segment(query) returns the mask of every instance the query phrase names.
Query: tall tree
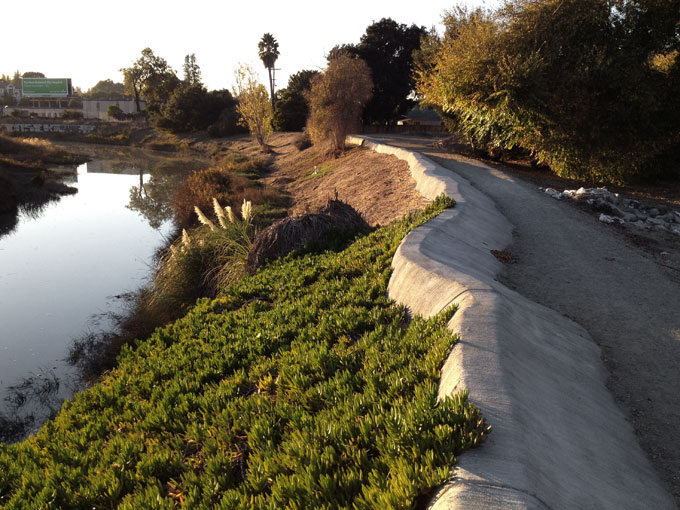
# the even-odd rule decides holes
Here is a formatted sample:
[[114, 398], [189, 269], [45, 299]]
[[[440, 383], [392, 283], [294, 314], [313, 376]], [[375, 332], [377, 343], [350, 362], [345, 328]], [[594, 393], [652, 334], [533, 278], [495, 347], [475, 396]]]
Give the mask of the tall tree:
[[144, 98], [152, 111], [158, 111], [161, 105], [167, 102], [173, 90], [179, 85], [180, 81], [165, 59], [155, 55], [150, 48], [145, 48], [140, 58], [135, 61], [131, 67], [122, 69], [126, 91], [135, 96], [137, 111], [141, 111], [139, 101], [140, 97]]
[[304, 70], [290, 76], [287, 87], [276, 92], [277, 99], [275, 103], [274, 114], [274, 127], [279, 131], [299, 131], [304, 127], [309, 113], [308, 105], [304, 94], [310, 89], [312, 77], [318, 74], [318, 71], [310, 70]]
[[420, 48], [421, 38], [427, 34], [427, 29], [414, 25], [399, 24], [390, 18], [384, 18], [368, 26], [358, 45], [344, 45], [334, 48], [329, 55], [331, 59], [337, 52], [356, 56], [364, 60], [371, 70], [373, 78], [373, 97], [366, 105], [363, 112], [363, 121], [367, 124], [395, 124], [415, 103], [410, 97], [416, 88], [413, 70], [413, 53]]
[[269, 33], [265, 33], [258, 44], [258, 54], [269, 74], [270, 89], [270, 93], [272, 108], [274, 107], [275, 63], [279, 55], [278, 43], [274, 37]]
[[200, 68], [196, 62], [195, 54], [192, 53], [191, 55], [186, 55], [183, 67], [184, 80], [183, 80], [186, 85], [202, 84], [202, 81]]

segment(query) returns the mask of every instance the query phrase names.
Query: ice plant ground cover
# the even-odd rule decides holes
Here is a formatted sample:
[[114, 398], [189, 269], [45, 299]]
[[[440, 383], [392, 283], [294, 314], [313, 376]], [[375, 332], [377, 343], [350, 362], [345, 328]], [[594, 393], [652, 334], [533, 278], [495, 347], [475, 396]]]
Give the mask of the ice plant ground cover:
[[298, 253], [264, 267], [254, 275], [222, 290], [216, 299], [202, 299], [185, 317], [154, 333], [150, 339], [123, 350], [118, 365], [91, 388], [76, 395], [37, 435], [15, 445], [0, 445], [0, 505], [4, 508], [176, 508], [271, 509], [414, 508], [417, 498], [451, 478], [456, 454], [481, 442], [488, 429], [464, 392], [437, 403], [437, 387], [442, 363], [456, 340], [446, 327], [452, 309], [430, 320], [408, 317], [406, 311], [386, 298], [392, 255], [407, 232], [453, 204], [442, 197], [424, 211], [357, 239], [342, 251]]

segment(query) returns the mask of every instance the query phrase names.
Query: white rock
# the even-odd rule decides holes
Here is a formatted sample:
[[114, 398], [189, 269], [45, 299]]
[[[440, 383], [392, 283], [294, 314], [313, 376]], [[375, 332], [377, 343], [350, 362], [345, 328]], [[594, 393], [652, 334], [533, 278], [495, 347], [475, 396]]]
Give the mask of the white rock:
[[620, 218], [607, 215], [603, 213], [601, 213], [599, 219], [599, 221], [610, 224], [615, 223], [623, 224], [624, 220]]

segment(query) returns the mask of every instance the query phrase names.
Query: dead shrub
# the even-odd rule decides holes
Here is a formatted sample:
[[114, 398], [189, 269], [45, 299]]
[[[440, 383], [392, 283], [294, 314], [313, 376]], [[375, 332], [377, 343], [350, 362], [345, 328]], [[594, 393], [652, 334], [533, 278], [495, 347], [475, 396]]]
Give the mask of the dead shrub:
[[[263, 162], [234, 159], [226, 162], [225, 166], [220, 168], [212, 168], [195, 172], [184, 181], [176, 190], [173, 201], [173, 208], [175, 212], [175, 221], [179, 228], [190, 228], [198, 225], [198, 220], [194, 212], [194, 207], [198, 207], [204, 211], [211, 211], [213, 206], [212, 199], [216, 198], [221, 206], [240, 207], [244, 200], [251, 202], [258, 211], [258, 221], [267, 223], [276, 217], [280, 217], [279, 210], [287, 207], [287, 198], [274, 188], [257, 181], [257, 178], [264, 174], [266, 170]], [[268, 214], [260, 210], [267, 208]]]
[[341, 54], [331, 60], [326, 70], [311, 79], [311, 88], [306, 96], [309, 103], [310, 115], [308, 121], [308, 128], [312, 142], [316, 145], [329, 143], [332, 150], [336, 151], [345, 149], [345, 140], [347, 135], [360, 127], [360, 120], [363, 106], [372, 96], [372, 89], [373, 85], [369, 66], [362, 60]]
[[348, 204], [336, 199], [328, 200], [327, 205], [317, 213], [309, 213], [294, 217], [288, 217], [276, 222], [256, 236], [246, 260], [245, 268], [247, 273], [252, 274], [268, 261], [285, 255], [295, 250], [308, 246], [317, 246], [324, 245], [340, 237], [367, 230], [369, 226], [359, 213]]
[[303, 151], [308, 148], [312, 145], [311, 139], [308, 129], [297, 136], [293, 143], [296, 148], [300, 151]]

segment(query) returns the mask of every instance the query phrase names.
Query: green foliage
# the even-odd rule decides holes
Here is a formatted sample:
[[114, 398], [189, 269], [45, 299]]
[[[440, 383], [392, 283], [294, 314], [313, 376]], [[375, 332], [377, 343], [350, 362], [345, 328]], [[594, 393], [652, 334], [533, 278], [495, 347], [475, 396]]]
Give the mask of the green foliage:
[[399, 24], [389, 18], [384, 18], [368, 26], [358, 45], [345, 45], [338, 47], [335, 51], [360, 58], [369, 66], [373, 80], [373, 96], [365, 105], [362, 115], [364, 124], [395, 124], [415, 103], [409, 98], [415, 87], [413, 72], [413, 53], [420, 48], [421, 38], [427, 34], [425, 28], [412, 25]]
[[150, 48], [145, 48], [140, 58], [135, 61], [131, 67], [121, 69], [124, 76], [125, 92], [134, 95], [137, 102], [137, 110], [140, 111], [139, 98], [143, 97], [147, 103], [147, 108], [151, 111], [158, 111], [163, 104], [167, 102], [174, 89], [179, 85], [180, 81], [165, 59], [155, 55]]
[[122, 83], [113, 82], [110, 78], [105, 80], [101, 80], [85, 93], [82, 96], [89, 99], [121, 99], [125, 97], [125, 85]]
[[[156, 316], [161, 316], [169, 311], [173, 311], [172, 316], [177, 317], [182, 315], [191, 308], [199, 297], [214, 297], [218, 289], [238, 281], [243, 275], [245, 262], [250, 248], [253, 234], [252, 218], [244, 211], [240, 219], [229, 209], [228, 218], [218, 202], [214, 205], [214, 211], [219, 217], [213, 223], [199, 208], [206, 225], [184, 233], [161, 256], [151, 287], [144, 293], [140, 304], [146, 313]], [[242, 209], [250, 208], [250, 204], [244, 203]]]
[[308, 70], [304, 70], [290, 76], [287, 87], [278, 91], [276, 94], [273, 125], [277, 131], [300, 131], [305, 126], [309, 113], [309, 109], [305, 95], [311, 86], [311, 79], [318, 74], [318, 71]]
[[266, 89], [262, 84], [258, 82], [254, 71], [250, 66], [243, 64], [235, 71], [236, 86], [234, 90], [238, 100], [237, 111], [240, 117], [239, 124], [247, 128], [257, 141], [260, 146], [265, 147], [266, 143], [273, 131], [272, 127], [273, 111]]
[[202, 84], [202, 81], [200, 68], [196, 62], [195, 54], [192, 53], [191, 55], [186, 55], [183, 67], [183, 71], [184, 77], [183, 81], [185, 85], [197, 85]]
[[[228, 90], [208, 92], [204, 86], [199, 83], [188, 85], [182, 85], [176, 88], [170, 96], [167, 103], [160, 107], [160, 114], [152, 117], [158, 127], [169, 130], [175, 133], [197, 131], [205, 129], [218, 122], [223, 112], [227, 109], [231, 119], [235, 117], [236, 102]], [[228, 126], [223, 122], [223, 129], [227, 130]], [[235, 125], [230, 128], [235, 131]]]
[[80, 393], [33, 437], [17, 445], [0, 445], [0, 503], [9, 508], [213, 508], [236, 509], [293, 508], [413, 508], [415, 498], [450, 478], [457, 453], [482, 441], [486, 431], [478, 412], [464, 393], [436, 402], [440, 366], [455, 340], [445, 327], [450, 311], [431, 320], [416, 318], [407, 324], [406, 311], [385, 298], [391, 258], [402, 237], [413, 227], [442, 210], [442, 201], [423, 213], [358, 240], [343, 252], [289, 256], [226, 290], [215, 300], [203, 300], [184, 318], [154, 334], [149, 340], [123, 352], [119, 366], [91, 388]]
[[592, 181], [623, 182], [677, 170], [680, 133], [680, 83], [677, 79], [679, 66], [671, 56], [680, 46], [675, 30], [680, 5], [678, 1], [650, 3], [601, 0], [589, 2], [576, 2], [512, 0], [495, 12], [455, 10], [445, 16], [446, 33], [429, 62], [420, 66], [418, 91], [423, 98], [449, 115], [453, 122], [475, 145], [488, 149], [522, 147], [562, 176], [583, 178]]
[[121, 120], [126, 117], [123, 111], [119, 106], [115, 105], [109, 105], [107, 109], [107, 117], [119, 120]]

